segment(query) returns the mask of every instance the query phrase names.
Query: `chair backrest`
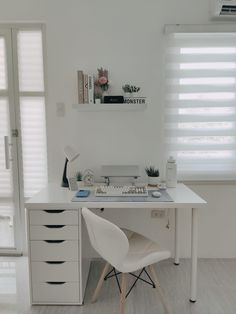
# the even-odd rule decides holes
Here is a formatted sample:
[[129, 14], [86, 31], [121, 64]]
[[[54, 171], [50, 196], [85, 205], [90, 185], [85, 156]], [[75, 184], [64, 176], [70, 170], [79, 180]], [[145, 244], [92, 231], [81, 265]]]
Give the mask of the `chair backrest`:
[[101, 256], [113, 266], [115, 267], [119, 265], [125, 257], [128, 252], [129, 248], [129, 243], [127, 238], [124, 232], [114, 224], [96, 215], [86, 208], [82, 208], [82, 214], [85, 220], [90, 240], [93, 247]]

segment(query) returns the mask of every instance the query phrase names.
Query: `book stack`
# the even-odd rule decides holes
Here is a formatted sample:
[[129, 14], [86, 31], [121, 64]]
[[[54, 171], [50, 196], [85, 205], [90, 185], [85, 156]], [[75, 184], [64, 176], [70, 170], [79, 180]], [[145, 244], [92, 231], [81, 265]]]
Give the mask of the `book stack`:
[[78, 98], [79, 104], [93, 104], [94, 102], [94, 79], [93, 75], [82, 73], [84, 72], [80, 70], [77, 72], [78, 82]]

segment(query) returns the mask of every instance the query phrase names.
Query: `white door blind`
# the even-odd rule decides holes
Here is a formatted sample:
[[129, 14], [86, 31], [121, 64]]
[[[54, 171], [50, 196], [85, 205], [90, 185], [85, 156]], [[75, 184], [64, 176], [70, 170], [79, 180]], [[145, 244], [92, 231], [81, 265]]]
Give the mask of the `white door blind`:
[[165, 135], [168, 155], [172, 155], [177, 159], [179, 179], [192, 180], [219, 180], [236, 179], [236, 33], [195, 33], [172, 33], [167, 35], [166, 60], [166, 98]]
[[7, 90], [7, 78], [6, 61], [6, 51], [5, 42], [4, 38], [1, 38], [0, 36], [0, 90]]
[[33, 91], [31, 92], [39, 91], [44, 92], [44, 81], [43, 60], [42, 31], [18, 31], [18, 59], [19, 65], [18, 63], [19, 73], [19, 88], [21, 92], [25, 91], [26, 92]]
[[12, 177], [11, 172], [9, 172], [6, 168], [5, 163], [5, 159], [4, 136], [9, 135], [10, 132], [9, 127], [9, 119], [8, 102], [7, 98], [0, 98], [0, 198], [10, 198], [12, 195]]
[[41, 30], [19, 30], [17, 36], [18, 61], [20, 108], [21, 128], [22, 142], [23, 164], [24, 186], [24, 193], [25, 197], [29, 197], [44, 187], [47, 182], [47, 160], [46, 139], [45, 104], [44, 76], [43, 57], [43, 53], [42, 34]]
[[[10, 198], [12, 192], [11, 183], [11, 173], [6, 170], [5, 163], [4, 136], [9, 135], [9, 119], [8, 102], [8, 98], [5, 96], [0, 96], [0, 198]], [[0, 93], [5, 93], [7, 96], [7, 80], [6, 51], [5, 38], [0, 36]]]

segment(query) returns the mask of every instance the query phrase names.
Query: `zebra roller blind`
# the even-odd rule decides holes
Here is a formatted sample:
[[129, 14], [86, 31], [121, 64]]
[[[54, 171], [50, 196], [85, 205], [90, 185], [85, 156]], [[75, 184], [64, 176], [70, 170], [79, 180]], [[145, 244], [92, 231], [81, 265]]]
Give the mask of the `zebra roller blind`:
[[192, 180], [231, 180], [236, 179], [236, 32], [221, 32], [193, 30], [184, 32], [182, 27], [180, 32], [177, 27], [166, 27], [166, 49], [165, 53], [166, 65], [165, 122], [165, 140], [168, 155], [172, 155], [177, 159], [179, 179]]
[[47, 154], [46, 131], [45, 104], [44, 70], [43, 63], [43, 53], [42, 30], [19, 30], [17, 34], [18, 67], [20, 106], [20, 114], [22, 137], [23, 170], [24, 178], [24, 193], [25, 197], [29, 197], [47, 185]]

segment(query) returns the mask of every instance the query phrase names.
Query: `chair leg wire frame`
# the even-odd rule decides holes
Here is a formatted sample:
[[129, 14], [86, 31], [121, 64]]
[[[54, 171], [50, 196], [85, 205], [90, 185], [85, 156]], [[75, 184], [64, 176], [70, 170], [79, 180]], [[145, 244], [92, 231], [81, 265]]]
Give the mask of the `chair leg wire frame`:
[[[130, 293], [135, 286], [138, 280], [140, 280], [150, 285], [154, 288], [156, 288], [156, 286], [151, 277], [147, 271], [145, 267], [140, 271], [141, 272], [137, 275], [133, 273], [130, 273], [128, 274], [136, 278], [135, 279], [135, 280], [126, 294], [126, 299]], [[117, 270], [113, 267], [111, 271], [108, 272], [104, 278], [104, 280], [111, 279], [109, 278], [115, 277], [118, 287], [120, 294], [121, 292], [121, 290], [119, 278], [118, 276], [122, 273], [121, 272], [117, 272]], [[141, 277], [141, 276], [144, 272], [145, 273], [149, 280], [149, 281]]]
[[[106, 263], [101, 275], [94, 293], [92, 298], [92, 302], [96, 301], [100, 292], [102, 285], [103, 281], [110, 278], [115, 277], [119, 291], [121, 296], [120, 301], [120, 314], [125, 314], [125, 300], [128, 296], [136, 284], [138, 280], [140, 280], [152, 286], [156, 291], [159, 296], [164, 309], [166, 314], [170, 314], [171, 312], [169, 305], [161, 289], [159, 281], [155, 270], [153, 265], [148, 266], [148, 269], [152, 276], [152, 279], [145, 267], [140, 271], [138, 275], [131, 273], [124, 273], [118, 272], [114, 267], [108, 272], [110, 266], [109, 263]], [[131, 286], [127, 293], [126, 292], [127, 278], [127, 274], [131, 275], [131, 276], [135, 277], [135, 280]], [[150, 281], [147, 280], [141, 277], [144, 272]], [[119, 276], [120, 274], [122, 277], [121, 283], [120, 285]]]

